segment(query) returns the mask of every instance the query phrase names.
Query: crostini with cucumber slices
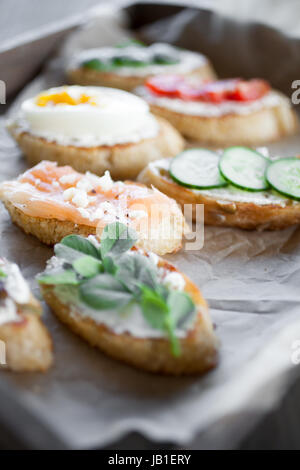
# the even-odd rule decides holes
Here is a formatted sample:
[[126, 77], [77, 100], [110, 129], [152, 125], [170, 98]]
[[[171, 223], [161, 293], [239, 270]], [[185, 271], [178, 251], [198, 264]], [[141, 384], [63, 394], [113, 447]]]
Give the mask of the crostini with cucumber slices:
[[159, 76], [150, 78], [143, 87], [138, 87], [135, 92], [146, 100], [150, 106], [151, 111], [156, 115], [166, 119], [184, 136], [189, 140], [216, 148], [234, 145], [240, 145], [259, 146], [295, 133], [299, 125], [297, 116], [292, 107], [289, 99], [281, 93], [272, 89], [266, 81], [259, 79], [248, 80], [236, 79], [230, 79], [214, 81], [204, 81], [176, 75], [174, 76]]
[[201, 148], [186, 150], [173, 159], [165, 159], [149, 164], [147, 168], [143, 170], [138, 179], [145, 184], [155, 187], [170, 197], [174, 197], [181, 206], [192, 205], [194, 220], [196, 216], [196, 204], [204, 204], [204, 223], [208, 225], [238, 227], [244, 229], [271, 230], [282, 229], [292, 225], [300, 223], [300, 159], [296, 157], [275, 159], [267, 158], [259, 152], [246, 147], [231, 147], [219, 153]]
[[57, 166], [55, 162], [44, 161], [20, 175], [17, 179], [0, 183], [0, 198], [9, 212], [13, 221], [27, 233], [35, 236], [44, 243], [51, 245], [60, 241], [64, 236], [74, 233], [83, 235], [96, 234], [100, 236], [104, 226], [109, 222], [120, 221], [135, 229], [139, 235], [138, 246], [161, 254], [175, 252], [181, 248], [183, 235], [186, 228], [186, 224], [180, 208], [176, 202], [156, 189], [149, 188], [139, 183], [129, 182], [113, 182], [108, 171], [101, 178], [91, 173], [82, 174], [74, 170], [69, 166]]
[[58, 318], [89, 343], [114, 358], [145, 371], [172, 375], [199, 374], [207, 371], [216, 365], [218, 344], [208, 312], [207, 304], [195, 284], [171, 264], [152, 253], [137, 249], [135, 245], [137, 234], [126, 226], [118, 222], [106, 226], [102, 234], [100, 243], [92, 236], [86, 238], [71, 234], [54, 247], [55, 256], [50, 259], [44, 272], [39, 275], [38, 279], [43, 297]]
[[157, 43], [147, 46], [135, 41], [129, 41], [120, 46], [84, 50], [78, 53], [71, 59], [66, 71], [69, 81], [74, 84], [112, 87], [130, 91], [144, 83], [145, 79], [149, 78], [154, 75], [161, 74], [180, 73], [185, 75], [198, 77], [204, 79], [214, 79], [216, 76], [214, 70], [206, 57], [198, 53], [178, 48], [168, 44], [161, 43]]
[[28, 285], [21, 273], [19, 267], [15, 264], [0, 257], [0, 340], [1, 362], [0, 370], [2, 367], [13, 371], [24, 372], [31, 372], [46, 371], [51, 365], [53, 360], [52, 349], [52, 342], [49, 334], [41, 319], [42, 309], [41, 305], [32, 294]]

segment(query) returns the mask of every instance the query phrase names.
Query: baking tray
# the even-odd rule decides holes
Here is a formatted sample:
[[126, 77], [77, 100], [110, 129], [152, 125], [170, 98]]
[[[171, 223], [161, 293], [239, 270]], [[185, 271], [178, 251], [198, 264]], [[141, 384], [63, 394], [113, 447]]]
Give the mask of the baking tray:
[[[62, 326], [46, 310], [46, 322], [55, 338], [55, 367], [44, 375], [2, 373], [0, 379], [0, 432], [7, 439], [6, 446], [28, 448], [93, 448], [110, 446], [123, 436], [123, 447], [153, 448], [153, 442], [160, 442], [159, 446], [198, 448], [229, 448], [237, 445], [267, 412], [275, 406], [287, 390], [287, 385], [297, 377], [298, 369], [290, 364], [290, 342], [294, 335], [300, 336], [300, 328], [297, 312], [300, 299], [294, 285], [299, 285], [297, 262], [299, 254], [296, 250], [300, 236], [299, 230], [286, 230], [274, 235], [249, 233], [229, 229], [221, 230], [212, 227], [207, 230], [207, 248], [199, 256], [191, 253], [190, 260], [180, 253], [174, 260], [202, 286], [212, 308], [212, 315], [218, 326], [218, 332], [222, 339], [221, 362], [218, 370], [201, 379], [170, 379], [144, 374], [107, 358], [90, 348]], [[283, 58], [299, 51], [297, 41], [292, 44], [281, 32], [256, 24], [243, 25], [221, 17], [208, 10], [184, 9], [179, 6], [140, 3], [129, 6], [126, 10], [132, 28], [147, 41], [164, 40], [193, 49], [199, 48], [210, 55], [221, 75], [235, 75], [236, 61], [232, 59], [232, 47], [240, 36], [239, 57], [243, 58], [248, 48], [255, 48], [256, 36], [260, 31], [269, 47], [263, 52], [269, 57], [272, 44], [269, 35], [280, 44]], [[51, 249], [43, 246], [36, 240], [21, 233], [2, 212], [2, 249], [9, 258], [18, 261], [36, 291], [33, 275], [41, 267], [33, 261], [28, 265], [29, 256], [39, 257], [42, 265], [51, 255]], [[272, 278], [275, 261], [278, 272], [278, 291], [273, 298], [268, 289], [259, 311], [255, 311], [256, 305], [245, 289], [254, 280], [255, 270], [247, 272], [246, 263], [251, 265], [253, 256], [261, 261], [255, 267], [262, 276], [267, 262], [271, 269], [268, 279]], [[12, 177], [24, 169], [25, 165], [18, 150], [2, 131], [0, 154], [2, 161], [1, 179]], [[193, 398], [197, 410], [197, 397], [203, 397], [217, 385], [214, 405], [208, 405], [219, 411], [204, 422], [199, 401], [199, 418], [194, 407], [186, 409], [184, 401]], [[249, 77], [255, 73], [272, 80], [272, 71], [260, 57], [251, 61], [241, 60], [239, 74]], [[285, 259], [294, 271], [287, 303], [288, 310], [286, 315], [291, 325], [283, 318], [278, 319], [286, 293], [281, 287], [280, 277], [286, 276]], [[299, 135], [287, 142], [283, 141], [272, 147], [274, 153], [295, 152], [299, 147]], [[233, 338], [237, 347], [244, 348], [248, 341], [247, 370], [237, 369], [240, 353], [229, 346]], [[85, 440], [79, 432], [68, 440], [67, 425], [69, 419], [70, 430], [80, 423], [80, 428], [89, 423]], [[128, 416], [122, 407], [122, 399], [128, 399], [132, 408], [139, 406], [139, 414]], [[246, 300], [253, 311], [262, 335], [254, 328], [247, 309], [242, 310]], [[229, 360], [234, 373], [234, 382], [226, 384], [225, 362]], [[212, 33], [217, 23], [218, 43], [222, 43], [226, 59], [220, 57], [219, 49], [212, 39]], [[275, 76], [276, 86], [285, 91], [289, 82], [281, 71], [280, 76]], [[224, 286], [217, 299], [213, 287], [217, 275], [221, 275]], [[28, 87], [30, 93], [46, 83], [43, 76]], [[108, 412], [113, 409], [120, 412], [120, 421], [110, 422]], [[101, 406], [103, 414], [102, 430], [98, 430], [96, 414]], [[275, 260], [270, 256], [270, 250], [278, 245], [284, 247]], [[78, 401], [85, 398], [94, 405], [94, 413]], [[49, 419], [43, 404], [44, 399], [48, 406], [47, 413], [53, 406], [53, 423]], [[244, 283], [238, 284], [238, 276], [233, 276], [242, 266], [244, 272], [240, 276]], [[166, 27], [170, 21], [178, 24], [176, 36], [173, 28]], [[174, 410], [173, 423], [165, 409]], [[193, 258], [199, 268], [193, 270], [190, 263]], [[224, 300], [226, 289], [234, 295]], [[241, 291], [245, 298], [236, 299], [236, 293]], [[264, 372], [258, 381], [257, 374], [262, 367]], [[58, 423], [60, 416], [54, 414], [60, 412], [64, 422]], [[205, 280], [205, 269], [212, 278]], [[152, 421], [146, 421], [147, 414], [153, 417]], [[241, 309], [241, 314], [238, 318], [235, 313]], [[10, 157], [14, 164], [6, 164]], [[92, 375], [87, 369], [92, 364]], [[215, 240], [220, 244], [216, 251]], [[165, 416], [166, 422], [159, 421]], [[92, 376], [97, 380], [92, 384]], [[247, 258], [250, 249], [251, 259]], [[60, 397], [60, 409], [57, 401]]]

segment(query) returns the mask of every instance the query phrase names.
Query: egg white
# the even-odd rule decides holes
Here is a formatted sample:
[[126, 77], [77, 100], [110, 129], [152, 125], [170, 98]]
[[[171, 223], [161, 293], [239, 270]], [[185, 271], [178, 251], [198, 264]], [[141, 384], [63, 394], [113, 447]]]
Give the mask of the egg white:
[[113, 145], [118, 143], [135, 141], [145, 137], [145, 132], [151, 136], [157, 132], [158, 125], [156, 120], [150, 113], [147, 103], [137, 96], [124, 91], [110, 88], [98, 87], [64, 86], [49, 89], [41, 94], [46, 95], [66, 92], [75, 99], [84, 94], [91, 97], [96, 104], [86, 103], [71, 105], [63, 103], [38, 106], [36, 96], [23, 102], [21, 109], [22, 117], [31, 133], [66, 144], [73, 143], [74, 139], [80, 145], [98, 145], [103, 144]]

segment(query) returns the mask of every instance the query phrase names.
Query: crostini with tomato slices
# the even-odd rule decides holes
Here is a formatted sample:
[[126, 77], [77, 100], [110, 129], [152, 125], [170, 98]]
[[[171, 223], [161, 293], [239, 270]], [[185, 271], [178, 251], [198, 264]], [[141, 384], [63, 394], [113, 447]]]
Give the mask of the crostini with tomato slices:
[[205, 81], [177, 75], [173, 76], [159, 76], [148, 79], [145, 85], [136, 89], [136, 93], [147, 101], [152, 112], [158, 116], [166, 119], [187, 139], [213, 147], [224, 147], [232, 145], [242, 145], [255, 146], [276, 140], [295, 133], [298, 126], [298, 119], [290, 104], [289, 99], [279, 92], [271, 89], [266, 81], [259, 79], [248, 80], [232, 79], [213, 81]]

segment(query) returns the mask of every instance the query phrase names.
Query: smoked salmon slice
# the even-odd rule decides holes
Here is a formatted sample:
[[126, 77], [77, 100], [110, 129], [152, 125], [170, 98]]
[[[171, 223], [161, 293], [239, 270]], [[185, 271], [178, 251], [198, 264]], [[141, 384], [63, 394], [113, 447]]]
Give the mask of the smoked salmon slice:
[[4, 182], [0, 184], [0, 198], [4, 203], [11, 216], [13, 221], [27, 233], [34, 235], [43, 242], [51, 245], [58, 242], [65, 236], [72, 233], [84, 235], [95, 234], [100, 236], [104, 227], [109, 223], [116, 221], [123, 223], [135, 229], [139, 236], [138, 245], [159, 255], [176, 251], [181, 248], [183, 234], [186, 226], [181, 210], [175, 201], [154, 188], [150, 189], [143, 184], [131, 182], [114, 182], [107, 171], [102, 178], [88, 172], [84, 174], [78, 172], [69, 166], [57, 166], [55, 162], [43, 161], [14, 180]]

